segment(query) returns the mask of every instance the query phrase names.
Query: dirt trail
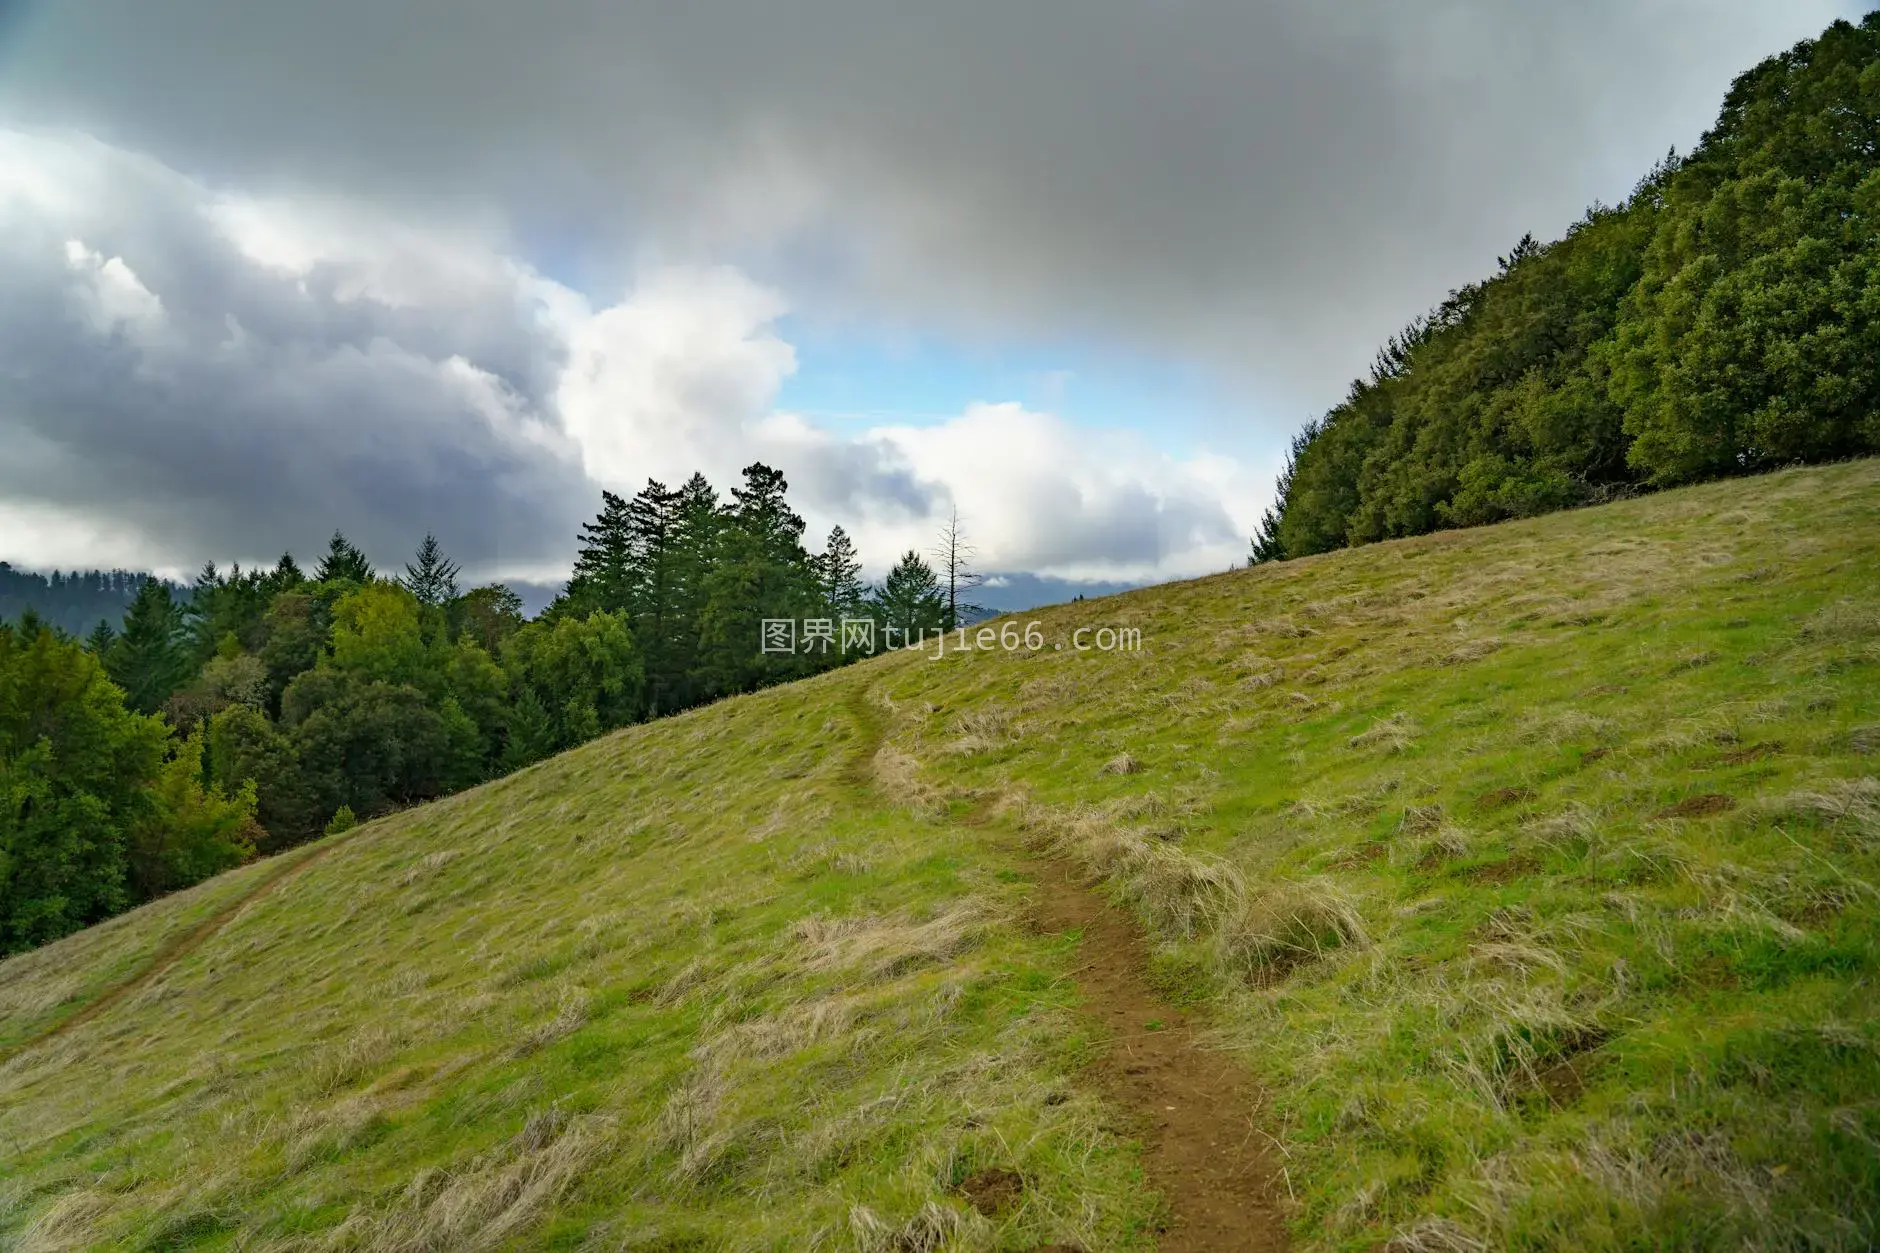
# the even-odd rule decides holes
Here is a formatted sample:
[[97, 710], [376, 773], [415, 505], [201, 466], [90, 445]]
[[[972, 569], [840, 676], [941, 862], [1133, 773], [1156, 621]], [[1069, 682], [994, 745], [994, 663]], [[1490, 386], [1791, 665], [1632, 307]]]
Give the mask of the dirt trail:
[[1258, 1131], [1259, 1104], [1250, 1082], [1229, 1057], [1197, 1047], [1188, 1017], [1157, 994], [1147, 976], [1146, 946], [1128, 918], [1075, 878], [1069, 866], [1056, 859], [1034, 859], [1039, 874], [1038, 925], [1051, 932], [1078, 931], [1081, 965], [1074, 975], [1089, 1014], [1108, 1027], [1111, 1042], [1089, 1073], [1115, 1104], [1131, 1112], [1141, 1126], [1148, 1176], [1167, 1201], [1171, 1217], [1156, 1246], [1163, 1253], [1267, 1253], [1288, 1247], [1276, 1187], [1279, 1177], [1267, 1139]]
[[[1280, 1175], [1267, 1138], [1257, 1129], [1261, 1106], [1251, 1082], [1227, 1056], [1197, 1047], [1189, 1017], [1157, 994], [1149, 978], [1146, 946], [1137, 928], [1060, 859], [1038, 856], [1013, 839], [1008, 847], [1037, 874], [1036, 924], [1042, 931], [1078, 933], [1080, 964], [1073, 974], [1088, 1014], [1106, 1027], [1110, 1040], [1087, 1074], [1115, 1105], [1128, 1114], [1142, 1140], [1146, 1174], [1168, 1204], [1168, 1220], [1156, 1243], [1160, 1253], [1277, 1253], [1289, 1246], [1278, 1193]], [[860, 734], [845, 765], [845, 780], [864, 789], [872, 783], [871, 763], [886, 737], [885, 718], [859, 686], [849, 706]], [[990, 805], [980, 803], [963, 821], [976, 826], [987, 823]]]
[[226, 904], [185, 933], [165, 941], [139, 971], [121, 983], [112, 986], [76, 1011], [43, 1031], [0, 1052], [1, 1064], [39, 1045], [58, 1038], [94, 1018], [157, 978], [225, 927], [242, 910], [328, 854], [341, 840], [329, 838], [310, 850], [275, 856], [269, 873], [238, 898]]

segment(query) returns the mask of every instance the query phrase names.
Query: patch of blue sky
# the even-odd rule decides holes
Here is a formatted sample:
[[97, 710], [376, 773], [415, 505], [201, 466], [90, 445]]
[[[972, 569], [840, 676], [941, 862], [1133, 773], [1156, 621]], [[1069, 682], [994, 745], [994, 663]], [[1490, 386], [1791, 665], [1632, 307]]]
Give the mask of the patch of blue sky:
[[880, 425], [928, 425], [944, 422], [976, 403], [1011, 403], [1053, 414], [1080, 428], [1137, 431], [1161, 452], [1184, 457], [1203, 447], [1219, 451], [1224, 437], [1251, 434], [1232, 418], [1237, 405], [1222, 384], [1201, 368], [1090, 345], [1030, 342], [991, 347], [905, 334], [865, 338], [821, 333], [807, 321], [786, 317], [777, 332], [797, 350], [797, 370], [785, 381], [776, 402], [779, 409], [799, 413], [828, 430], [853, 433]]

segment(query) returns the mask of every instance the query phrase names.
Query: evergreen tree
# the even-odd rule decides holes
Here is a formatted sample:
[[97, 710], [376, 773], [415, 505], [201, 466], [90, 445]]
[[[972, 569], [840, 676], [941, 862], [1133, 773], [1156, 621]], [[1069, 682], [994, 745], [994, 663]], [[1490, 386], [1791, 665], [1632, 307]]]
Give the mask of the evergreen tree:
[[838, 618], [855, 615], [865, 604], [867, 590], [860, 576], [862, 565], [852, 540], [839, 524], [831, 530], [823, 553], [814, 559], [814, 567], [823, 608], [828, 617]]
[[532, 687], [523, 685], [511, 705], [505, 742], [499, 765], [504, 772], [518, 770], [552, 755], [556, 750], [554, 726], [541, 699]]
[[872, 597], [872, 605], [883, 632], [880, 642], [884, 647], [901, 647], [917, 642], [935, 630], [946, 629], [948, 608], [945, 591], [934, 571], [915, 550], [908, 550], [893, 567]]
[[[779, 471], [757, 462], [745, 469], [744, 485], [732, 491], [732, 501], [705, 584], [705, 599], [700, 618], [700, 683], [707, 696], [723, 695], [812, 672], [819, 665], [817, 655], [808, 652], [766, 653], [761, 646], [764, 620], [799, 620], [814, 616], [819, 603], [816, 576], [800, 540], [806, 525], [786, 501], [787, 482]], [[833, 661], [825, 653], [822, 665]]]
[[188, 679], [194, 668], [180, 610], [172, 599], [169, 587], [156, 579], [146, 579], [125, 618], [123, 629], [106, 656], [105, 664], [112, 680], [124, 690], [129, 707], [141, 713], [155, 713]]
[[340, 530], [335, 530], [329, 542], [329, 548], [316, 568], [315, 579], [318, 583], [345, 580], [364, 586], [374, 581], [375, 571], [361, 550], [350, 543]]
[[407, 564], [405, 574], [400, 581], [424, 606], [441, 607], [458, 595], [457, 577], [462, 567], [446, 558], [434, 534], [427, 533], [416, 554], [415, 562]]
[[232, 638], [241, 649], [258, 649], [265, 636], [264, 618], [275, 591], [273, 577], [258, 570], [244, 572], [238, 563], [224, 576], [213, 563], [208, 563], [198, 576], [182, 612], [190, 640], [193, 662], [199, 664], [214, 655], [225, 640]]
[[708, 580], [720, 555], [728, 518], [715, 488], [696, 471], [680, 489], [675, 510], [673, 580], [673, 619], [669, 649], [663, 661], [662, 711], [690, 706], [708, 698], [700, 674], [701, 629], [708, 597]]
[[107, 620], [101, 618], [86, 638], [85, 647], [92, 655], [101, 659], [107, 655], [117, 635]]
[[685, 653], [691, 626], [682, 620], [679, 603], [679, 570], [680, 508], [685, 495], [652, 479], [626, 506], [625, 517], [628, 539], [627, 584], [624, 609], [645, 661], [646, 697], [649, 711], [656, 713], [673, 705], [676, 692], [683, 686], [683, 676], [675, 672], [675, 660]]
[[755, 541], [763, 558], [782, 566], [805, 566], [808, 559], [801, 542], [805, 529], [805, 521], [791, 509], [786, 500], [788, 485], [782, 472], [761, 463], [754, 463], [743, 470], [744, 484], [732, 490], [731, 520], [734, 527]]
[[572, 577], [563, 598], [577, 616], [596, 610], [617, 611], [626, 608], [631, 577], [632, 541], [627, 502], [615, 493], [604, 490], [602, 508], [593, 521], [582, 525]]
[[268, 589], [271, 596], [281, 592], [295, 590], [306, 580], [304, 575], [291, 553], [283, 553], [276, 565], [267, 577]]

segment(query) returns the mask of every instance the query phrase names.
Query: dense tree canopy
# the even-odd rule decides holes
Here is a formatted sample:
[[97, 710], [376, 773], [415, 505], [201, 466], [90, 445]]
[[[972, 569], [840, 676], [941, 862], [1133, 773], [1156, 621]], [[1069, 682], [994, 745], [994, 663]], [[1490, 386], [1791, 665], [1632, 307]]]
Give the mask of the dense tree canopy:
[[1352, 544], [1539, 513], [1637, 489], [1880, 451], [1880, 15], [1843, 23], [1738, 78], [1716, 124], [1688, 158], [1667, 157], [1619, 208], [1594, 207], [1563, 239], [1544, 246], [1527, 236], [1501, 262], [1496, 276], [1463, 288], [1388, 343], [1345, 401], [1301, 432], [1253, 546], [1254, 560], [1304, 555]]
[[[0, 952], [36, 944], [237, 863], [484, 780], [644, 718], [855, 660], [865, 650], [842, 645], [835, 623], [863, 616], [896, 626], [900, 645], [941, 626], [947, 605], [932, 570], [911, 552], [874, 595], [861, 581], [861, 557], [840, 527], [812, 555], [780, 472], [755, 463], [726, 500], [699, 474], [674, 489], [653, 481], [631, 499], [605, 492], [565, 592], [539, 620], [527, 621], [519, 597], [499, 583], [458, 591], [459, 566], [427, 535], [399, 579], [377, 577], [366, 555], [337, 531], [310, 578], [286, 555], [271, 570], [205, 567], [187, 593], [143, 576], [121, 589], [131, 600], [120, 631], [103, 622], [82, 645], [30, 613], [0, 632]], [[790, 620], [788, 646], [768, 648], [763, 623]]]

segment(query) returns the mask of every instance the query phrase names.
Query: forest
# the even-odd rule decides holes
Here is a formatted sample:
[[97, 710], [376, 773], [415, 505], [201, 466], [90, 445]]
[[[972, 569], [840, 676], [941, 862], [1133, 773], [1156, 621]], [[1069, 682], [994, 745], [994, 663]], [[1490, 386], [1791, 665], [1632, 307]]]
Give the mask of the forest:
[[1525, 516], [1665, 486], [1880, 452], [1880, 12], [1845, 22], [1738, 77], [1715, 125], [1688, 156], [1667, 155], [1616, 208], [1596, 205], [1557, 242], [1519, 241], [1490, 278], [1463, 287], [1391, 338], [1342, 402], [1297, 433], [1271, 509], [1253, 539], [1252, 560], [1286, 559], [1392, 538]]
[[[595, 519], [583, 527], [574, 572], [563, 594], [533, 621], [501, 583], [460, 589], [460, 568], [429, 535], [398, 575], [382, 573], [339, 531], [310, 572], [286, 554], [270, 569], [205, 568], [186, 591], [153, 577], [23, 576], [64, 595], [60, 621], [29, 607], [0, 622], [0, 955], [32, 947], [245, 861], [514, 770], [627, 724], [830, 668], [962, 620], [974, 576], [956, 519], [942, 531], [932, 566], [917, 552], [905, 552], [877, 587], [863, 583], [861, 558], [840, 526], [812, 554], [780, 471], [755, 463], [726, 498], [697, 473], [676, 490], [654, 481], [630, 499], [607, 491]], [[873, 623], [869, 641], [810, 639], [766, 651], [760, 634], [764, 620]], [[75, 604], [101, 610], [82, 639], [66, 626]], [[128, 584], [130, 605], [114, 628], [110, 597]]]

